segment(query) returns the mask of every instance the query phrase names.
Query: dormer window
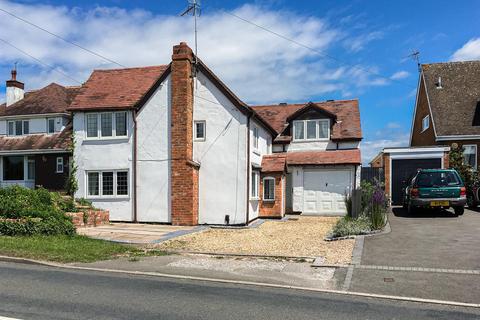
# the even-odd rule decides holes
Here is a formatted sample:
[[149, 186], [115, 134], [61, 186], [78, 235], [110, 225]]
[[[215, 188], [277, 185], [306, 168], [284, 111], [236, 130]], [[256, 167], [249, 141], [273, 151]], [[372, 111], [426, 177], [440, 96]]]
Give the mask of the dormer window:
[[314, 120], [297, 120], [293, 121], [293, 141], [317, 141], [328, 140], [330, 137], [330, 119], [316, 119]]

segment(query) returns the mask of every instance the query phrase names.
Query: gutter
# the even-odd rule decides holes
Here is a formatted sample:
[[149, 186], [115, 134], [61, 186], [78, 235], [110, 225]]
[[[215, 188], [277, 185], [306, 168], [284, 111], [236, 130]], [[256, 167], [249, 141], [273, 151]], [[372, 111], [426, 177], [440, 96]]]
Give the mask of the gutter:
[[135, 108], [132, 113], [133, 117], [134, 128], [133, 135], [133, 179], [132, 177], [133, 183], [133, 222], [137, 223], [137, 118], [136, 120], [137, 112]]
[[24, 150], [4, 150], [0, 151], [0, 155], [13, 155], [20, 154], [18, 155], [29, 154], [45, 154], [66, 153], [70, 153], [70, 151], [66, 149], [26, 149]]

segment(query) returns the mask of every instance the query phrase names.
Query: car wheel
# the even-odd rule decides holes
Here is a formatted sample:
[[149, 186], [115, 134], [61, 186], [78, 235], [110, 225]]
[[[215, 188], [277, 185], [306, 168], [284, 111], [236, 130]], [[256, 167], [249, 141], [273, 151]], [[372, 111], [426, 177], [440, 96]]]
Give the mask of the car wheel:
[[417, 210], [418, 209], [410, 204], [408, 204], [407, 209], [409, 215], [415, 214]]
[[464, 207], [455, 207], [454, 210], [455, 214], [460, 216], [461, 215], [465, 214], [464, 213]]

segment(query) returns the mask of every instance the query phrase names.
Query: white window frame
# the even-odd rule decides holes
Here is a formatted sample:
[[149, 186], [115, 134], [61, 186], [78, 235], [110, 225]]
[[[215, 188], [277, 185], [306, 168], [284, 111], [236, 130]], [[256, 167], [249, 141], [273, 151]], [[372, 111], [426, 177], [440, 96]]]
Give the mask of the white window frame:
[[[85, 133], [85, 140], [103, 140], [122, 139], [127, 138], [129, 133], [128, 120], [128, 115], [127, 111], [113, 111], [111, 112], [107, 112], [85, 113], [84, 121]], [[112, 123], [112, 136], [102, 136], [102, 123], [101, 118], [102, 114], [110, 114], [112, 115], [111, 119]], [[126, 135], [117, 135], [116, 130], [116, 118], [118, 113], [124, 113], [126, 122]], [[88, 115], [96, 115], [97, 123], [97, 135], [95, 136], [89, 137], [87, 132], [88, 124]]]
[[431, 116], [427, 115], [422, 119], [422, 131], [420, 132], [423, 132], [427, 130], [428, 128], [429, 130], [430, 124], [430, 117]]
[[[36, 176], [35, 169], [35, 159], [32, 157], [28, 157], [27, 155], [26, 162], [27, 163], [26, 170], [26, 181], [35, 181], [35, 174]], [[33, 179], [30, 179], [30, 173], [32, 173], [29, 169], [30, 166], [28, 165], [32, 164], [33, 162]]]
[[[264, 177], [263, 180], [263, 184], [262, 193], [263, 193], [262, 197], [263, 201], [268, 202], [274, 202], [275, 200], [275, 178], [273, 177]], [[272, 181], [273, 185], [273, 198], [265, 198], [265, 190], [266, 184], [264, 183], [268, 180]]]
[[[196, 120], [195, 122], [194, 120], [194, 125], [193, 129], [194, 133], [194, 141], [206, 141], [206, 121], [204, 120]], [[203, 137], [198, 137], [197, 134], [197, 126], [198, 124], [202, 124], [203, 126]]]
[[[252, 181], [250, 182], [251, 186], [250, 197], [251, 200], [259, 200], [260, 198], [259, 194], [260, 184], [260, 172], [257, 170], [252, 170], [251, 173], [251, 179]], [[255, 184], [254, 182], [255, 179]]]
[[[294, 120], [292, 123], [292, 140], [298, 142], [303, 142], [322, 141], [326, 141], [330, 140], [331, 132], [331, 130], [330, 119], [308, 119], [304, 120]], [[315, 121], [316, 123], [316, 134], [315, 138], [307, 138], [307, 122], [312, 122], [310, 121]], [[327, 133], [327, 137], [320, 137], [320, 123], [321, 123], [323, 122], [327, 123], [328, 129]], [[295, 126], [298, 125], [303, 126], [303, 138], [296, 138], [295, 135]]]
[[[86, 199], [128, 199], [130, 196], [130, 178], [128, 169], [113, 169], [111, 170], [89, 170], [85, 171], [85, 193]], [[89, 195], [88, 184], [88, 173], [98, 173], [99, 185], [99, 195]], [[103, 172], [113, 172], [113, 195], [103, 195]], [[118, 195], [118, 190], [117, 176], [118, 172], [127, 172], [127, 195]]]
[[[28, 135], [30, 132], [30, 121], [28, 120], [9, 120], [8, 122], [7, 120], [7, 125], [6, 132], [8, 136], [19, 136]], [[21, 134], [17, 134], [16, 126], [17, 122], [20, 123], [21, 128]], [[25, 123], [28, 123], [28, 126], [29, 132], [25, 132]], [[10, 125], [12, 125], [12, 132], [10, 132]]]
[[259, 129], [255, 124], [252, 128], [253, 140], [253, 146], [254, 150], [258, 150], [259, 148]]
[[[58, 173], [64, 173], [64, 161], [63, 157], [57, 157], [56, 160], [56, 168], [55, 172]], [[60, 170], [58, 169], [61, 168]]]
[[[474, 157], [475, 161], [473, 169], [476, 170], [477, 170], [478, 164], [478, 157], [477, 159], [478, 151], [477, 149], [479, 147], [475, 144], [470, 144], [468, 145], [463, 145], [464, 150], [462, 155], [464, 157], [466, 153], [465, 151], [467, 147], [469, 147], [467, 148], [473, 147], [474, 151]], [[463, 158], [463, 163], [465, 164], [465, 158]]]
[[[46, 130], [47, 134], [54, 134], [56, 131], [57, 133], [56, 128], [56, 118], [47, 118], [46, 121], [47, 126]], [[53, 121], [53, 132], [50, 132], [50, 128], [49, 123], [51, 121]]]

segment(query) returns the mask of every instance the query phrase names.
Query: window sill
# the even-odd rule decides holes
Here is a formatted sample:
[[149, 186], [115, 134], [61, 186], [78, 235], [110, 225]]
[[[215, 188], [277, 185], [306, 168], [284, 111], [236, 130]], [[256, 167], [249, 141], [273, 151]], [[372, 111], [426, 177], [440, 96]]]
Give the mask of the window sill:
[[250, 201], [260, 201], [260, 198], [258, 197], [252, 197], [251, 196]]
[[260, 156], [261, 154], [259, 150], [258, 149], [254, 149], [252, 150], [253, 154]]
[[119, 137], [87, 137], [82, 141], [93, 141], [91, 142], [100, 141], [128, 141], [130, 137], [126, 136], [121, 136]]
[[301, 143], [318, 142], [326, 142], [330, 141], [330, 138], [326, 138], [322, 139], [306, 139], [296, 140], [292, 140], [292, 143]]
[[89, 200], [106, 201], [124, 200], [128, 200], [131, 198], [128, 196], [87, 196], [86, 199]]
[[275, 202], [275, 199], [263, 199], [263, 202], [267, 202], [271, 203]]

